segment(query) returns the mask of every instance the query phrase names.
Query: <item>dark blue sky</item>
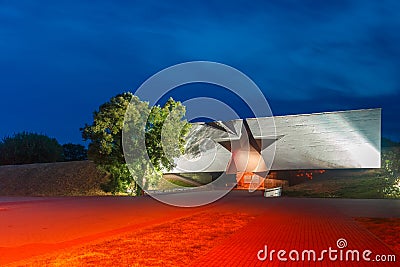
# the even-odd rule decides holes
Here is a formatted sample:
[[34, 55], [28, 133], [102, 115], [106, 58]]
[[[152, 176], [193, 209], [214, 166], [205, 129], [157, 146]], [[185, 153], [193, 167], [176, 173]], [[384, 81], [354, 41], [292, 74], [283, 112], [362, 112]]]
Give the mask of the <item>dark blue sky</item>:
[[150, 76], [168, 66], [186, 61], [199, 60], [216, 61], [233, 66], [251, 77], [263, 91], [275, 115], [379, 107], [383, 108], [383, 135], [400, 141], [400, 127], [398, 123], [400, 92], [400, 1], [394, 0], [378, 1], [347, 1], [343, 0], [317, 1], [276, 0], [270, 1], [200, 1], [196, 3], [185, 3], [190, 1], [86, 1], [0, 1], [0, 86], [1, 90], [0, 121], [0, 137], [24, 130], [44, 133], [56, 138], [62, 143], [70, 142], [81, 143], [79, 128], [92, 121], [92, 112], [101, 104], [117, 93], [134, 90]]

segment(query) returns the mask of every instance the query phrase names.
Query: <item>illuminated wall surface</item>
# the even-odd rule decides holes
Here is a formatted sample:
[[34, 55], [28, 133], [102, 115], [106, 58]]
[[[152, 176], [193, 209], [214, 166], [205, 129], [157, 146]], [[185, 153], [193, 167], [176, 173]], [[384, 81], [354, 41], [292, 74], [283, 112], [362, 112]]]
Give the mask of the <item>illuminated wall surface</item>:
[[[360, 110], [268, 117], [262, 118], [250, 118], [245, 120], [234, 120], [225, 122], [201, 123], [194, 123], [190, 132], [187, 137], [187, 145], [186, 154], [175, 160], [177, 166], [169, 173], [218, 172], [231, 171], [241, 172], [248, 171], [261, 172], [265, 170], [335, 169], [348, 168], [380, 168], [381, 113], [381, 109], [366, 109]], [[261, 160], [257, 161], [257, 155], [262, 155]], [[246, 161], [241, 167], [240, 161]], [[250, 163], [254, 158], [256, 163]], [[252, 166], [250, 171], [247, 166]]]

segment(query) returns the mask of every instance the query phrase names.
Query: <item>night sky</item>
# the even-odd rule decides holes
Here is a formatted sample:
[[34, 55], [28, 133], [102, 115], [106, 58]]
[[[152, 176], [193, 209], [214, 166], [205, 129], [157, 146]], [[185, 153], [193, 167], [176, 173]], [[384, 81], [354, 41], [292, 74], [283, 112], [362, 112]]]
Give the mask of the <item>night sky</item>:
[[[149, 77], [164, 68], [179, 63], [196, 60], [216, 61], [236, 68], [250, 77], [263, 91], [275, 115], [381, 107], [383, 114], [382, 130], [384, 136], [400, 141], [398, 117], [400, 111], [400, 1], [394, 0], [378, 1], [313, 0], [233, 1], [200, 1], [196, 3], [185, 3], [190, 1], [86, 1], [18, 1], [0, 1], [0, 86], [1, 90], [0, 121], [0, 138], [23, 130], [47, 134], [58, 139], [60, 143], [82, 143], [79, 128], [92, 121], [92, 112], [111, 97], [125, 91], [134, 91]], [[211, 92], [223, 97], [224, 90], [204, 90], [204, 94]], [[181, 94], [182, 99], [189, 97]]]

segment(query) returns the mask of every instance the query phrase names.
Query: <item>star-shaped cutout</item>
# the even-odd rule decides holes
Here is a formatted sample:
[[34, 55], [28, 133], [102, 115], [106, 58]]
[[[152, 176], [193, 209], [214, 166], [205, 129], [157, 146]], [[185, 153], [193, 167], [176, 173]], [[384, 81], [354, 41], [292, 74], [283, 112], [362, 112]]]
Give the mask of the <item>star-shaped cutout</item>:
[[282, 137], [283, 136], [270, 137], [254, 138], [247, 121], [244, 118], [243, 121], [240, 136], [235, 129], [233, 121], [223, 122], [213, 122], [207, 123], [207, 125], [214, 128], [228, 133], [230, 137], [227, 141], [226, 138], [216, 141], [233, 154], [226, 169], [226, 174], [235, 174], [241, 177], [245, 174], [252, 173], [258, 177], [253, 176], [248, 190], [258, 188], [265, 179], [259, 179], [259, 177], [265, 178], [267, 175], [269, 170], [261, 153], [265, 149]]

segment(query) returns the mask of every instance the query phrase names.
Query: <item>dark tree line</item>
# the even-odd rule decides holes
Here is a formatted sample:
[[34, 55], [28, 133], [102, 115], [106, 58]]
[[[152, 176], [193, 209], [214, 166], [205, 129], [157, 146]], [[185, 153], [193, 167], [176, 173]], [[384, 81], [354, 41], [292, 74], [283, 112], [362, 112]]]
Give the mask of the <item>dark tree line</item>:
[[30, 164], [33, 163], [44, 163], [64, 161], [85, 160], [87, 157], [87, 152], [84, 146], [77, 144], [70, 144], [61, 145], [55, 138], [51, 138], [43, 134], [32, 133], [28, 132], [22, 132], [3, 138], [0, 142], [0, 165]]

